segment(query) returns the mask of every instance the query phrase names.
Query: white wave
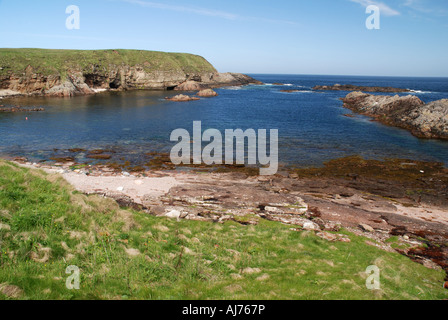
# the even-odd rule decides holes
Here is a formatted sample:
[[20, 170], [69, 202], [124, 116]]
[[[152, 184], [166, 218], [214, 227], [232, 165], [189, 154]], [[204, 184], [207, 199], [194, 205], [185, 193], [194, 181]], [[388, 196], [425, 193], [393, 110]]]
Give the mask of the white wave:
[[415, 90], [410, 90], [411, 93], [420, 94], [431, 94], [436, 92], [427, 91]]
[[107, 91], [107, 89], [103, 89], [99, 88], [101, 89], [92, 89], [95, 93], [99, 93]]
[[240, 86], [231, 86], [229, 87], [224, 87], [221, 89], [228, 90], [241, 90], [244, 88]]
[[273, 92], [283, 94], [294, 94], [311, 93], [316, 93], [315, 91], [307, 90], [296, 90], [298, 91], [289, 92], [275, 91], [271, 91]]

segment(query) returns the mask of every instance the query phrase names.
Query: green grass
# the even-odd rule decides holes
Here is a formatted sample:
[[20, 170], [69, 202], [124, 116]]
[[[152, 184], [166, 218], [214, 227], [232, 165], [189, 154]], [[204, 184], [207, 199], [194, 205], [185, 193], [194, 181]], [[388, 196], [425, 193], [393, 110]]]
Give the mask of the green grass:
[[59, 50], [37, 49], [10, 49], [4, 48], [0, 50], [0, 76], [11, 75], [21, 76], [30, 65], [33, 69], [33, 73], [37, 73], [44, 76], [55, 75], [64, 78], [68, 71], [80, 71], [85, 74], [94, 73], [98, 75], [105, 75], [113, 68], [124, 65], [133, 67], [138, 66], [145, 70], [146, 72], [161, 71], [192, 73], [216, 72], [213, 66], [201, 56], [183, 53], [169, 53], [153, 51], [133, 50]]
[[[24, 291], [20, 299], [447, 299], [448, 293], [442, 286], [445, 273], [426, 268], [397, 253], [386, 252], [366, 244], [366, 239], [348, 233], [352, 243], [330, 243], [319, 238], [310, 232], [297, 232], [282, 224], [261, 220], [257, 226], [246, 226], [233, 222], [222, 224], [158, 218], [143, 213], [121, 210], [114, 201], [94, 196], [86, 196], [75, 191], [61, 178], [38, 171], [21, 168], [8, 162], [0, 162], [0, 223], [10, 227], [0, 229], [0, 284], [16, 285]], [[374, 263], [381, 269], [381, 291], [366, 290], [366, 268]], [[68, 290], [65, 285], [68, 275], [64, 272], [70, 264], [81, 268], [81, 290]], [[138, 249], [141, 254], [137, 256], [128, 255], [125, 249]], [[244, 273], [245, 268], [260, 269], [253, 273]], [[50, 254], [46, 260], [44, 248], [50, 248]], [[9, 298], [0, 293], [0, 300]]]

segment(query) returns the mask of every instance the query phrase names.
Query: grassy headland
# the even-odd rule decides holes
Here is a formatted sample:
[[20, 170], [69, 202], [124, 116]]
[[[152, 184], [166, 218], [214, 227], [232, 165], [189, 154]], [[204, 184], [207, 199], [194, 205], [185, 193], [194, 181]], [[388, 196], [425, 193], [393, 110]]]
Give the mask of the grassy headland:
[[[97, 196], [88, 196], [78, 193], [59, 176], [46, 174], [42, 171], [28, 169], [0, 160], [0, 299], [267, 299], [447, 299], [448, 293], [442, 286], [444, 272], [426, 268], [397, 253], [387, 252], [366, 244], [366, 239], [346, 232], [351, 242], [328, 242], [307, 231], [292, 231], [290, 226], [260, 219], [257, 226], [245, 226], [232, 221], [222, 224], [184, 220], [180, 221], [154, 217], [142, 212], [121, 209], [114, 201]], [[366, 267], [376, 264], [381, 270], [381, 291], [366, 290]], [[80, 290], [68, 290], [65, 285], [68, 275], [64, 272], [69, 265], [79, 266], [81, 275]]]
[[44, 76], [55, 75], [59, 75], [64, 78], [68, 70], [74, 70], [86, 73], [106, 74], [113, 67], [128, 66], [132, 67], [139, 66], [148, 73], [155, 71], [168, 71], [172, 72], [181, 71], [187, 73], [212, 73], [216, 72], [215, 68], [201, 56], [183, 53], [169, 53], [153, 51], [133, 50], [60, 50], [38, 49], [14, 49], [0, 48], [0, 76], [4, 76], [13, 74], [21, 76], [30, 65], [33, 69], [33, 72]]

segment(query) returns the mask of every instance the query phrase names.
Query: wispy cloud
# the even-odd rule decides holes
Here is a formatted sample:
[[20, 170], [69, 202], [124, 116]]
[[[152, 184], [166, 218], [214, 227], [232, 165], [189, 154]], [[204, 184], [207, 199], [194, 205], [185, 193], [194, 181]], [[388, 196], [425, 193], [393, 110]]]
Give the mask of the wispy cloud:
[[429, 1], [425, 0], [405, 0], [403, 4], [406, 7], [424, 14], [429, 14], [437, 16], [444, 16], [448, 15], [448, 11], [446, 5], [446, 0], [433, 0]]
[[219, 17], [225, 19], [231, 20], [235, 20], [239, 17], [234, 14], [222, 11], [212, 10], [207, 9], [203, 8], [197, 8], [181, 6], [171, 5], [161, 3], [144, 1], [138, 0], [122, 0], [125, 2], [142, 6], [143, 7], [153, 8], [157, 9], [174, 11], [191, 13], [208, 16]]
[[[371, 0], [351, 0], [349, 1], [357, 3], [365, 7], [367, 7], [371, 5], [374, 5], [378, 7], [381, 11], [381, 13], [387, 16], [396, 16], [401, 14], [401, 13], [394, 9], [393, 9], [386, 4], [382, 2], [379, 2]], [[411, 1], [413, 0], [408, 0]]]
[[266, 18], [246, 16], [243, 16], [228, 12], [197, 7], [192, 7], [172, 5], [157, 2], [153, 2], [140, 0], [121, 0], [121, 1], [136, 5], [143, 7], [152, 8], [163, 10], [182, 12], [186, 13], [190, 13], [204, 16], [208, 16], [220, 18], [228, 20], [242, 20], [261, 21], [271, 23], [275, 23], [295, 25], [296, 23], [292, 21], [281, 20]]

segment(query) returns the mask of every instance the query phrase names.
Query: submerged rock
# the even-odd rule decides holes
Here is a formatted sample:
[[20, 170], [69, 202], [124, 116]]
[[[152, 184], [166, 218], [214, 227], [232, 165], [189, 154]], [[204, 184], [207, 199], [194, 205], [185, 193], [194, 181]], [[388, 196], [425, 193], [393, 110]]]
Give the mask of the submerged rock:
[[10, 112], [14, 113], [17, 112], [40, 112], [45, 111], [45, 109], [41, 107], [31, 107], [13, 106], [8, 106], [0, 105], [0, 112]]
[[167, 97], [164, 99], [171, 101], [178, 102], [182, 102], [193, 101], [200, 100], [200, 99], [196, 97], [192, 97], [187, 95], [180, 94], [173, 97]]

